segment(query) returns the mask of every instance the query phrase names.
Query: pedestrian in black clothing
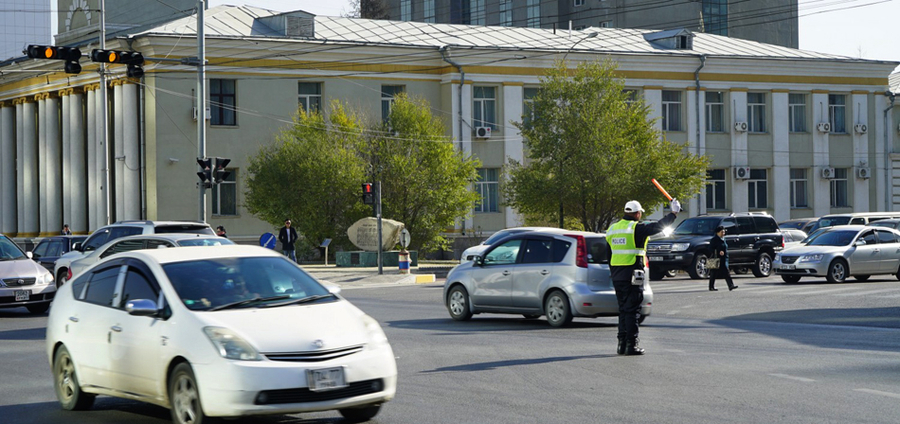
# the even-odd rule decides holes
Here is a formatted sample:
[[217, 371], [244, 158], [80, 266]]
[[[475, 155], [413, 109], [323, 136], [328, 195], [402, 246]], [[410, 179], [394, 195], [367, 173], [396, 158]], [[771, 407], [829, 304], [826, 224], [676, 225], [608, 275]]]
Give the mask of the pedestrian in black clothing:
[[297, 261], [296, 257], [294, 244], [298, 238], [297, 232], [291, 227], [291, 219], [285, 219], [285, 226], [280, 229], [278, 238], [282, 245], [282, 250], [284, 255], [289, 257], [295, 262]]
[[681, 206], [677, 199], [673, 199], [670, 205], [672, 213], [667, 215], [656, 223], [639, 223], [644, 211], [639, 202], [635, 201], [627, 202], [624, 209], [625, 215], [621, 220], [613, 224], [607, 231], [607, 241], [610, 247], [610, 271], [619, 306], [618, 341], [617, 354], [622, 355], [644, 355], [644, 349], [640, 348], [638, 338], [640, 313], [643, 301], [643, 278], [647, 271], [646, 248], [649, 237], [661, 232], [664, 228], [675, 221], [677, 213], [681, 211]]
[[226, 231], [224, 227], [224, 226], [219, 225], [216, 229], [216, 234], [221, 237], [228, 238], [227, 235]]
[[61, 231], [61, 235], [72, 235], [72, 233], [70, 229], [68, 224], [64, 224], [63, 228]]
[[724, 238], [726, 231], [723, 226], [718, 226], [715, 230], [715, 234], [710, 241], [709, 247], [712, 253], [713, 257], [719, 258], [719, 265], [718, 269], [709, 269], [709, 291], [718, 291], [715, 287], [715, 281], [717, 277], [725, 279], [730, 291], [739, 287], [734, 284], [730, 274], [728, 264], [728, 251], [727, 244]]

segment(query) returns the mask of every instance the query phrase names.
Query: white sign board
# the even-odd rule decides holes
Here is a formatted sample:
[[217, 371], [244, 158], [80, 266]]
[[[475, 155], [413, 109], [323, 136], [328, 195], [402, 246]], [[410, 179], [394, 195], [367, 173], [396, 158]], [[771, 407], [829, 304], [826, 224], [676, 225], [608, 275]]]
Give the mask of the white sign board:
[[400, 233], [400, 238], [399, 242], [401, 246], [405, 249], [409, 245], [410, 241], [410, 235], [409, 231], [405, 228], [403, 228]]

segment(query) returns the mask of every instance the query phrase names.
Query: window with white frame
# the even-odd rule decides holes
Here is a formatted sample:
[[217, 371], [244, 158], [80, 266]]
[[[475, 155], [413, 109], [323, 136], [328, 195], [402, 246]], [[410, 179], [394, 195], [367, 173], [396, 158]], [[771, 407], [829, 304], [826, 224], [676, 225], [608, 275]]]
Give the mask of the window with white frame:
[[849, 207], [848, 196], [848, 168], [835, 168], [834, 178], [830, 182], [830, 207]]
[[706, 92], [705, 98], [706, 108], [706, 132], [724, 132], [724, 92]]
[[540, 0], [526, 0], [526, 27], [535, 28], [540, 28], [541, 21], [540, 16]]
[[789, 131], [798, 133], [807, 132], [806, 115], [806, 95], [798, 93], [789, 93]]
[[602, 21], [599, 23], [599, 27], [602, 28], [611, 28], [612, 26], [612, 21]]
[[539, 90], [537, 87], [525, 87], [523, 91], [523, 123], [527, 124], [531, 122], [532, 119], [534, 119], [533, 100], [537, 95]]
[[725, 179], [726, 173], [726, 169], [713, 169], [707, 171], [706, 204], [706, 208], [709, 210], [722, 210], [726, 209], [726, 183]]
[[298, 85], [298, 103], [304, 112], [309, 113], [317, 111], [321, 111], [322, 91], [322, 83], [314, 82], [300, 82]]
[[395, 96], [403, 92], [404, 92], [404, 86], [400, 85], [382, 85], [381, 88], [382, 121], [388, 121]]
[[747, 98], [747, 113], [749, 129], [750, 132], [761, 133], [766, 132], [766, 93], [748, 93]]
[[435, 0], [424, 0], [423, 7], [423, 21], [427, 23], [436, 23], [435, 5]]
[[807, 187], [808, 183], [807, 176], [807, 169], [799, 168], [790, 168], [790, 208], [804, 208], [808, 207], [807, 192]]
[[475, 127], [489, 127], [493, 130], [497, 130], [496, 109], [496, 87], [475, 86], [473, 89], [473, 119]]
[[499, 13], [500, 19], [499, 26], [512, 26], [513, 22], [512, 15], [512, 10], [513, 6], [512, 4], [512, 0], [500, 0], [499, 7]]
[[486, 12], [485, 5], [485, 0], [470, 0], [470, 25], [485, 25]]
[[412, 0], [400, 0], [400, 20], [404, 21], [408, 21], [412, 20]]
[[212, 193], [212, 214], [222, 216], [232, 216], [237, 215], [237, 169], [226, 169], [230, 172], [224, 181], [213, 186]]
[[662, 91], [662, 113], [663, 117], [662, 128], [665, 131], [682, 131], [681, 122], [681, 91]]
[[847, 133], [846, 122], [846, 96], [844, 95], [828, 94], [829, 110], [829, 121], [831, 125], [831, 133]]
[[750, 169], [750, 177], [748, 181], [748, 207], [754, 209], [762, 209], [767, 208], [767, 169]]
[[584, 6], [585, 2], [585, 0], [574, 0], [574, 7], [577, 7]]
[[480, 199], [475, 206], [475, 212], [497, 212], [499, 207], [499, 168], [478, 168], [478, 181], [474, 184]]

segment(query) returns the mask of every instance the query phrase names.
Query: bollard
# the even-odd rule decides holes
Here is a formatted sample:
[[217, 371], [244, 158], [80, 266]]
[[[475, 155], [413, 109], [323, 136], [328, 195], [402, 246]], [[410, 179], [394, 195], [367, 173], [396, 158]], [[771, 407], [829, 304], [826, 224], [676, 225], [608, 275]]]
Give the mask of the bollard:
[[410, 269], [409, 252], [404, 249], [400, 251], [398, 256], [399, 274], [410, 274]]

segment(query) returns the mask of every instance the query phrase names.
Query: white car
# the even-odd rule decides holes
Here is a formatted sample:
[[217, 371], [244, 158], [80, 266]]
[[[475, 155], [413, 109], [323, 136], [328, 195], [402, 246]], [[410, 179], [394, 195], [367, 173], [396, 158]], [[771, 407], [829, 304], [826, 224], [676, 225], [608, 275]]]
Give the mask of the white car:
[[481, 243], [470, 247], [463, 251], [460, 258], [460, 263], [470, 262], [474, 260], [476, 256], [480, 256], [492, 245], [501, 239], [514, 234], [529, 231], [559, 230], [558, 228], [548, 227], [515, 227], [497, 231]]
[[46, 312], [56, 293], [56, 288], [52, 274], [38, 263], [32, 260], [32, 254], [24, 252], [10, 239], [4, 235], [0, 234], [0, 308], [26, 307], [30, 313], [39, 314]]
[[47, 323], [46, 346], [57, 396], [64, 410], [89, 409], [96, 395], [107, 395], [143, 401], [169, 408], [175, 423], [202, 423], [204, 417], [229, 417], [336, 410], [351, 421], [366, 421], [377, 414], [382, 404], [392, 399], [396, 394], [397, 370], [393, 351], [379, 323], [341, 297], [336, 287], [329, 289], [279, 253], [258, 246], [229, 246], [139, 250], [118, 254], [94, 265], [60, 288]]

